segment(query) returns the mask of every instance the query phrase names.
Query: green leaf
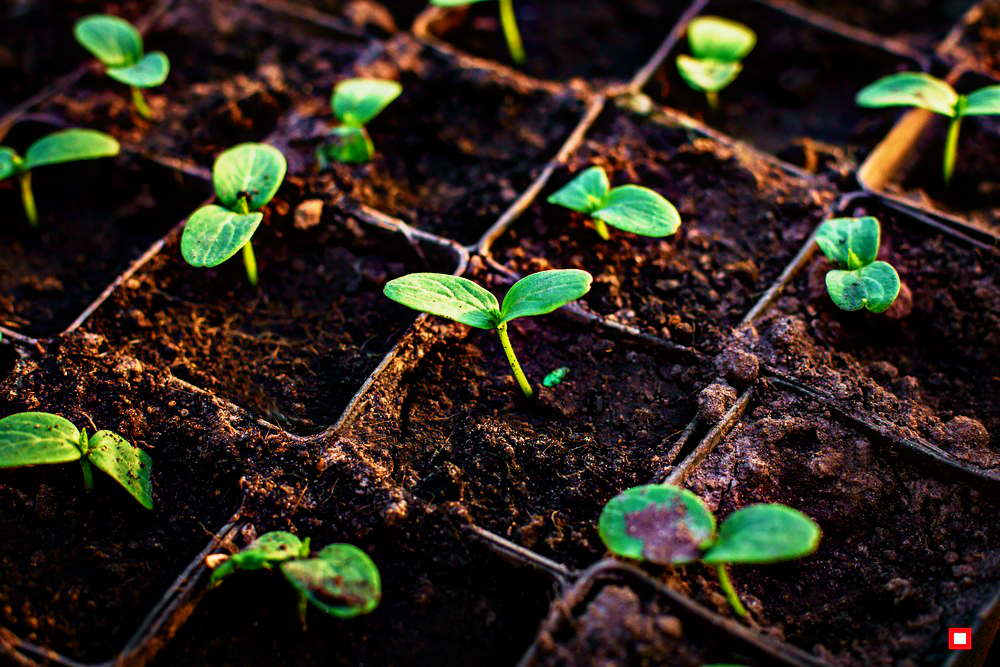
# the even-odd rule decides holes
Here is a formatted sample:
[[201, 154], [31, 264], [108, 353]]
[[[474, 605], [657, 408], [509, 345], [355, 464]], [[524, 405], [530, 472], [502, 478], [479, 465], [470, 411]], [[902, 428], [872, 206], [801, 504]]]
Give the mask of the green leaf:
[[120, 67], [133, 65], [143, 57], [143, 44], [141, 34], [128, 22], [115, 16], [101, 14], [89, 16], [78, 21], [74, 27], [74, 34], [78, 42], [107, 67]]
[[331, 104], [334, 114], [341, 123], [353, 126], [363, 126], [369, 122], [402, 93], [402, 86], [397, 82], [388, 80], [356, 78], [343, 81], [337, 84], [331, 98]]
[[480, 329], [492, 329], [497, 327], [500, 321], [500, 311], [498, 302], [492, 294], [471, 280], [446, 274], [428, 273], [414, 273], [389, 281], [384, 288], [384, 294], [389, 298], [403, 305], [417, 310], [453, 320]]
[[675, 233], [681, 224], [680, 216], [675, 206], [662, 196], [648, 188], [635, 185], [626, 185], [612, 189], [599, 210], [594, 212], [593, 216], [620, 230], [650, 237], [664, 237]]
[[181, 250], [183, 258], [191, 265], [197, 267], [214, 267], [226, 261], [238, 252], [252, 237], [263, 218], [263, 213], [257, 212], [241, 215], [218, 205], [208, 205], [197, 209], [188, 220], [184, 228], [181, 241]]
[[726, 62], [738, 62], [747, 56], [756, 44], [756, 34], [748, 27], [732, 20], [711, 16], [702, 16], [694, 19], [689, 23], [687, 31], [688, 40], [692, 54], [697, 58]]
[[611, 499], [602, 510], [598, 527], [601, 538], [610, 551], [618, 555], [665, 565], [690, 563], [699, 559], [703, 550], [714, 542], [715, 518], [699, 497], [686, 489], [670, 485], [653, 484], [631, 488]]
[[821, 224], [816, 233], [816, 242], [832, 264], [841, 269], [856, 270], [876, 260], [880, 243], [880, 225], [877, 219], [870, 216], [853, 218], [839, 218], [828, 220]]
[[36, 141], [28, 148], [24, 160], [24, 169], [32, 169], [47, 165], [116, 156], [120, 149], [118, 142], [113, 137], [98, 131], [86, 129], [69, 129], [52, 133]]
[[17, 173], [17, 168], [15, 162], [17, 155], [15, 151], [9, 148], [0, 146], [0, 181], [10, 177]]
[[247, 203], [250, 211], [255, 211], [266, 205], [275, 195], [286, 173], [287, 163], [282, 153], [275, 148], [266, 144], [254, 143], [243, 143], [225, 151], [216, 159], [213, 169], [213, 181], [218, 198], [223, 206], [233, 210], [240, 198], [248, 197]]
[[117, 81], [138, 88], [149, 88], [162, 85], [169, 74], [169, 60], [163, 52], [157, 51], [146, 55], [136, 64], [125, 67], [109, 67], [107, 71], [108, 76]]
[[1000, 85], [994, 85], [982, 88], [968, 95], [966, 99], [966, 102], [961, 114], [962, 116], [985, 115], [1000, 115]]
[[489, 0], [430, 0], [431, 5], [442, 7], [450, 7], [461, 6], [483, 2]]
[[349, 164], [361, 164], [370, 161], [374, 155], [374, 147], [365, 128], [345, 125], [332, 128], [326, 142], [318, 149], [322, 161]]
[[511, 287], [504, 299], [500, 314], [500, 325], [517, 318], [541, 315], [549, 313], [564, 305], [585, 295], [591, 289], [592, 277], [587, 271], [573, 269], [564, 270], [547, 270], [532, 274], [520, 280]]
[[333, 544], [322, 549], [316, 557], [284, 563], [280, 568], [291, 584], [314, 605], [326, 613], [341, 618], [350, 618], [369, 613], [378, 606], [381, 596], [381, 583], [379, 571], [367, 554], [351, 544]]
[[954, 117], [958, 95], [948, 83], [928, 74], [915, 72], [904, 72], [886, 76], [870, 84], [857, 93], [855, 102], [859, 106], [873, 108], [897, 106], [911, 106], [921, 108], [950, 117]]
[[770, 563], [800, 558], [812, 553], [817, 549], [821, 534], [819, 526], [802, 512], [780, 504], [756, 504], [734, 512], [721, 523], [716, 541], [702, 559], [705, 563]]
[[262, 535], [249, 545], [223, 562], [213, 570], [210, 583], [215, 584], [231, 574], [239, 570], [251, 571], [262, 569], [270, 569], [272, 565], [296, 558], [308, 556], [308, 546], [295, 535], [285, 531], [272, 531]]
[[826, 274], [826, 285], [831, 298], [837, 306], [846, 311], [854, 311], [865, 308], [874, 313], [882, 313], [890, 307], [898, 295], [900, 288], [900, 279], [895, 269], [889, 264], [883, 261], [877, 261], [854, 271], [832, 270]]
[[61, 417], [46, 413], [26, 412], [12, 415], [0, 420], [0, 468], [75, 461], [81, 459], [80, 433], [72, 423]]
[[691, 57], [685, 54], [679, 54], [676, 62], [679, 72], [687, 84], [694, 90], [704, 92], [719, 92], [735, 80], [742, 70], [742, 64], [737, 62], [733, 63], [711, 60], [702, 60]]
[[152, 461], [148, 454], [111, 431], [103, 430], [96, 433], [90, 438], [88, 457], [91, 463], [117, 481], [146, 509], [152, 509], [151, 473]]
[[600, 208], [610, 188], [609, 180], [603, 168], [594, 166], [585, 170], [564, 187], [548, 197], [547, 202], [551, 204], [559, 205], [581, 213], [590, 214]]

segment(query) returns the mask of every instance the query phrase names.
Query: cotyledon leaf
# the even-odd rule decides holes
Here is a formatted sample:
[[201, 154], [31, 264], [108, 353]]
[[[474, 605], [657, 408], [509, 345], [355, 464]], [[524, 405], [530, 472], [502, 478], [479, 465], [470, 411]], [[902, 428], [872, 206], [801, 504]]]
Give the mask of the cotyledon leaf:
[[881, 313], [888, 309], [898, 296], [901, 286], [899, 277], [895, 269], [887, 262], [877, 261], [854, 271], [832, 270], [826, 274], [825, 280], [829, 295], [836, 305], [845, 311], [855, 311], [864, 308], [874, 313]]
[[281, 570], [290, 583], [311, 603], [326, 613], [341, 618], [350, 618], [371, 612], [377, 607], [381, 597], [381, 581], [379, 571], [368, 555], [358, 548], [349, 544], [335, 544], [324, 547], [315, 557], [287, 562], [281, 565]]
[[0, 468], [75, 461], [81, 458], [80, 433], [72, 423], [61, 417], [47, 413], [33, 412], [23, 412], [0, 419]]
[[156, 51], [146, 55], [137, 63], [130, 66], [120, 67], [109, 67], [107, 71], [108, 76], [122, 83], [139, 88], [149, 88], [158, 86], [164, 83], [169, 73], [169, 60], [164, 52]]
[[191, 265], [197, 267], [214, 267], [224, 262], [233, 256], [250, 240], [263, 218], [263, 213], [255, 212], [242, 215], [217, 205], [207, 205], [195, 211], [186, 223], [181, 240], [181, 250], [183, 258]]
[[213, 181], [216, 193], [221, 204], [227, 208], [233, 209], [241, 198], [247, 197], [247, 204], [250, 211], [255, 211], [267, 204], [274, 196], [282, 182], [287, 168], [287, 163], [282, 153], [271, 145], [256, 143], [244, 143], [224, 151], [216, 160], [213, 167]]
[[146, 509], [152, 509], [153, 505], [151, 482], [152, 461], [149, 455], [120, 436], [110, 431], [103, 430], [96, 433], [90, 438], [88, 458], [91, 463], [117, 481]]
[[813, 553], [818, 547], [821, 534], [819, 526], [810, 518], [801, 512], [785, 505], [773, 504], [756, 504], [733, 512], [721, 523], [716, 541], [702, 559], [706, 563], [770, 563], [800, 558]]
[[446, 274], [426, 273], [414, 273], [389, 281], [384, 288], [384, 294], [389, 298], [408, 307], [452, 320], [481, 329], [492, 329], [498, 327], [500, 315], [499, 305], [495, 297], [487, 290], [471, 280]]

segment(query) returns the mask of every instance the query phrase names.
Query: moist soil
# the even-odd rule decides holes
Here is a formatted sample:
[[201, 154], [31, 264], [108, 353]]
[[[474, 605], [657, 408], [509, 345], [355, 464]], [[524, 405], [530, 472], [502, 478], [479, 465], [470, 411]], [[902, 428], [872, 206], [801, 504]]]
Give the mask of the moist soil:
[[982, 0], [979, 4], [979, 9], [975, 19], [966, 27], [955, 47], [946, 51], [944, 55], [951, 60], [955, 60], [995, 77], [1000, 77], [1000, 0]]
[[[495, 254], [507, 267], [522, 274], [550, 268], [581, 268], [595, 275], [595, 285], [584, 299], [587, 307], [605, 317], [640, 328], [661, 337], [713, 353], [782, 270], [823, 216], [834, 195], [815, 182], [788, 174], [739, 149], [730, 148], [687, 129], [651, 122], [617, 110], [604, 113], [566, 169], [558, 171], [538, 200], [497, 244]], [[676, 235], [660, 239], [642, 237], [610, 228], [611, 241], [602, 241], [586, 216], [545, 202], [545, 198], [593, 164], [605, 168], [612, 185], [637, 184], [656, 190], [677, 206], [683, 220]]]

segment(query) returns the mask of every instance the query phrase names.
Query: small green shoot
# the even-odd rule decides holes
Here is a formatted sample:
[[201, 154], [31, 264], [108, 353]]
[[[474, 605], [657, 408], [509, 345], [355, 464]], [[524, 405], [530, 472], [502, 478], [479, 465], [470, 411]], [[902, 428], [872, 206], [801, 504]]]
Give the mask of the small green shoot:
[[351, 544], [332, 544], [321, 549], [315, 556], [311, 556], [309, 538], [301, 540], [293, 534], [285, 531], [274, 531], [262, 535], [251, 544], [215, 566], [209, 584], [216, 587], [225, 578], [238, 571], [269, 570], [276, 565], [295, 590], [299, 599], [298, 610], [304, 628], [309, 603], [325, 613], [340, 618], [351, 618], [372, 612], [378, 605], [381, 597], [381, 583], [379, 571], [368, 555]]
[[874, 313], [882, 313], [890, 307], [898, 295], [901, 286], [899, 277], [895, 269], [886, 262], [876, 260], [880, 243], [880, 223], [875, 217], [830, 219], [821, 224], [816, 233], [816, 242], [835, 268], [826, 274], [826, 285], [831, 298], [837, 306], [846, 311], [854, 311], [864, 308]]
[[214, 267], [226, 261], [241, 249], [249, 282], [255, 287], [258, 283], [257, 264], [250, 240], [264, 216], [259, 210], [273, 198], [283, 180], [287, 167], [285, 158], [280, 151], [266, 144], [243, 143], [220, 154], [213, 167], [213, 183], [219, 204], [203, 206], [194, 212], [185, 225], [181, 241], [181, 251], [184, 258], [190, 265], [197, 267]]
[[[514, 11], [513, 0], [499, 0], [499, 11], [501, 24], [512, 60], [519, 65], [524, 65], [527, 59]], [[463, 6], [485, 1], [487, 0], [431, 0], [431, 4], [440, 7], [448, 7]]]
[[34, 196], [31, 185], [31, 169], [42, 166], [77, 161], [117, 156], [120, 149], [118, 142], [111, 136], [94, 130], [80, 129], [69, 129], [55, 132], [34, 142], [27, 150], [23, 158], [12, 149], [0, 145], [0, 181], [15, 175], [20, 183], [23, 207], [27, 218], [32, 227], [39, 227], [38, 216]]
[[704, 92], [711, 110], [716, 112], [719, 107], [718, 93], [733, 82], [742, 70], [742, 61], [752, 50], [756, 44], [756, 33], [748, 27], [728, 19], [711, 16], [703, 16], [693, 19], [688, 25], [687, 34], [691, 55], [683, 54], [678, 55], [676, 62], [680, 75], [693, 90]]
[[553, 388], [565, 381], [569, 374], [570, 370], [568, 367], [563, 366], [552, 371], [543, 378], [542, 385], [547, 388]]
[[535, 395], [517, 360], [507, 334], [507, 323], [517, 318], [547, 314], [583, 296], [591, 289], [592, 276], [584, 270], [569, 269], [543, 271], [527, 276], [513, 285], [504, 298], [502, 307], [491, 293], [473, 281], [452, 275], [431, 273], [416, 273], [391, 280], [385, 285], [384, 292], [387, 297], [405, 306], [484, 330], [496, 329], [506, 356], [519, 386], [529, 400]]
[[331, 142], [317, 149], [317, 155], [322, 167], [331, 161], [349, 164], [359, 164], [369, 162], [374, 156], [374, 146], [365, 126], [402, 93], [402, 86], [394, 81], [374, 79], [348, 79], [337, 84], [331, 97], [331, 107], [340, 125], [330, 131]]
[[912, 72], [904, 72], [883, 77], [859, 91], [855, 100], [857, 105], [868, 108], [879, 108], [901, 106], [920, 108], [951, 118], [946, 140], [943, 167], [943, 178], [945, 185], [950, 184], [954, 172], [961, 122], [966, 116], [991, 115], [1000, 115], [1000, 85], [987, 86], [967, 95], [959, 95], [949, 83], [928, 74]]
[[596, 230], [602, 239], [608, 240], [610, 236], [607, 226], [612, 226], [623, 231], [650, 237], [662, 237], [674, 234], [681, 224], [681, 218], [675, 206], [662, 196], [648, 188], [635, 185], [627, 185], [611, 188], [607, 175], [601, 167], [594, 166], [585, 170], [568, 184], [547, 198], [548, 203], [558, 205], [591, 216], [594, 221]]
[[697, 495], [678, 486], [653, 484], [631, 488], [611, 499], [603, 509], [599, 521], [599, 535], [609, 550], [620, 556], [665, 565], [682, 565], [698, 561], [715, 566], [722, 590], [733, 609], [740, 617], [747, 614], [726, 571], [726, 564], [763, 564], [802, 558], [817, 551], [821, 535], [820, 527], [805, 514], [781, 504], [755, 504], [733, 512], [722, 522], [717, 533], [715, 516]]
[[163, 52], [157, 51], [145, 55], [142, 36], [129, 22], [114, 16], [101, 14], [86, 17], [78, 21], [74, 27], [74, 34], [78, 42], [103, 64], [109, 77], [130, 87], [135, 110], [144, 118], [151, 119], [152, 114], [140, 90], [163, 85], [169, 73], [169, 60]]
[[0, 468], [8, 468], [79, 461], [82, 468], [86, 491], [90, 492], [93, 487], [92, 466], [106, 473], [116, 481], [146, 509], [152, 509], [151, 474], [152, 461], [146, 453], [111, 431], [103, 430], [88, 438], [86, 430], [80, 431], [69, 421], [53, 414], [34, 412], [24, 412], [0, 419]]

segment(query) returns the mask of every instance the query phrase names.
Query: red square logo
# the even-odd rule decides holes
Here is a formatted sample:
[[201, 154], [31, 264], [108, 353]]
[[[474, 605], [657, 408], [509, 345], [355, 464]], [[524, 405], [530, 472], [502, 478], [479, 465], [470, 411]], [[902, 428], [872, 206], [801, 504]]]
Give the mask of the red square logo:
[[949, 628], [948, 637], [948, 647], [952, 650], [971, 650], [972, 646], [972, 632], [971, 628]]

